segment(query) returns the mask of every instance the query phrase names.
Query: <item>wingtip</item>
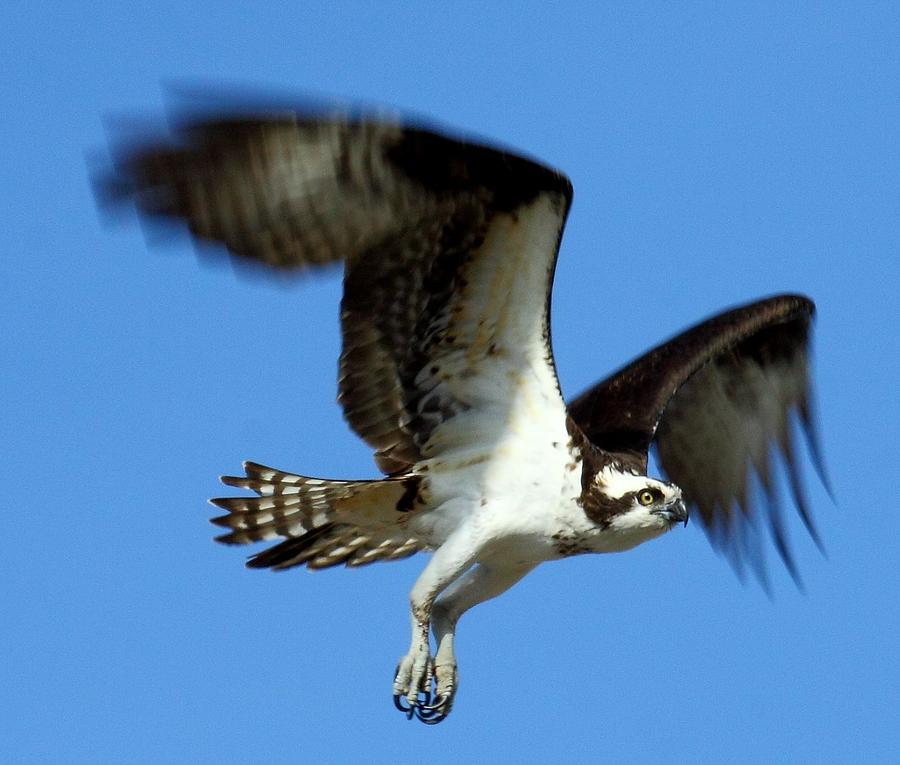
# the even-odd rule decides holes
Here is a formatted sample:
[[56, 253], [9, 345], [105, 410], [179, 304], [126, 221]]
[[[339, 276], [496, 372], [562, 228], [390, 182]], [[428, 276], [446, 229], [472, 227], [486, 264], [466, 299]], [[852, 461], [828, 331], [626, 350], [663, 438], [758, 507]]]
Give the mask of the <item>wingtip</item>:
[[[837, 504], [832, 484], [828, 475], [817, 429], [808, 399], [801, 402], [800, 409], [801, 426], [807, 441], [812, 464], [829, 498], [833, 504]], [[792, 450], [787, 450], [785, 454], [788, 461], [789, 474], [792, 493], [805, 527], [822, 555], [827, 559], [828, 557], [824, 544], [812, 519], [796, 463], [796, 459]]]
[[814, 402], [811, 389], [798, 404], [798, 411], [801, 425], [808, 447], [812, 463], [817, 475], [822, 483], [832, 503], [837, 504], [831, 481], [827, 471], [817, 420], [814, 410]]
[[817, 431], [811, 423], [804, 422], [810, 453], [811, 459], [814, 469], [822, 484], [829, 498], [834, 505], [838, 505], [831, 480], [826, 467], [824, 456]]
[[782, 530], [781, 529], [775, 537], [775, 546], [781, 560], [791, 577], [800, 592], [805, 592], [805, 587], [798, 567]]

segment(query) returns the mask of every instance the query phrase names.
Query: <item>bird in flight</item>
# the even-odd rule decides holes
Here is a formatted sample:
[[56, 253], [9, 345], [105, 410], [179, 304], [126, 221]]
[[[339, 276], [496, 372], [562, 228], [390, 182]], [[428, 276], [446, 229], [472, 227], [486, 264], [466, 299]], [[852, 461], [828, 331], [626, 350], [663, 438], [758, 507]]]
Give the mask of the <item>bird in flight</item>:
[[[348, 424], [372, 448], [382, 479], [353, 481], [315, 478], [246, 461], [243, 476], [221, 478], [224, 484], [255, 495], [210, 500], [226, 513], [212, 522], [228, 530], [217, 541], [234, 544], [279, 540], [247, 562], [250, 568], [358, 566], [429, 552], [431, 557], [410, 593], [411, 642], [393, 677], [394, 705], [430, 725], [447, 718], [459, 683], [454, 644], [458, 620], [469, 608], [503, 593], [541, 563], [580, 554], [622, 552], [666, 533], [694, 512], [713, 543], [737, 564], [760, 567], [761, 535], [766, 527], [791, 573], [797, 575], [785, 538], [769, 465], [773, 453], [784, 459], [798, 513], [817, 542], [800, 479], [792, 421], [799, 420], [817, 466], [821, 466], [810, 409], [808, 349], [813, 303], [801, 295], [777, 295], [725, 311], [664, 342], [567, 404], [561, 393], [551, 347], [549, 312], [554, 269], [573, 190], [565, 175], [529, 159], [398, 120], [266, 110], [175, 119], [170, 136], [159, 140], [113, 142], [113, 172], [102, 181], [101, 193], [112, 203], [133, 203], [145, 217], [182, 221], [198, 241], [217, 243], [233, 255], [281, 272], [307, 272], [338, 261], [344, 263], [338, 398]], [[648, 476], [648, 452], [655, 446], [665, 479]], [[617, 325], [612, 307], [595, 306], [612, 328]], [[766, 491], [754, 503], [753, 474]]]

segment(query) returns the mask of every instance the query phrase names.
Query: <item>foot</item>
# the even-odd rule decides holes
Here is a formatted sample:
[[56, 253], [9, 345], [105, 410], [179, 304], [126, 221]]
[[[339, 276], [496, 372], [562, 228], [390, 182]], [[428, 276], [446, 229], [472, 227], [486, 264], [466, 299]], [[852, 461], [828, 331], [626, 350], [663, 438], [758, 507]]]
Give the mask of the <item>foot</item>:
[[413, 648], [410, 653], [401, 658], [395, 673], [393, 684], [393, 695], [395, 707], [406, 714], [410, 720], [417, 710], [431, 702], [431, 688], [434, 669], [433, 661], [429, 653], [427, 643], [423, 646]]
[[447, 663], [441, 663], [439, 655], [434, 664], [434, 692], [430, 702], [417, 708], [416, 716], [423, 722], [427, 724], [436, 724], [444, 720], [450, 713], [457, 688], [457, 673], [455, 661]]
[[402, 659], [397, 669], [394, 682], [394, 703], [396, 708], [404, 713], [409, 720], [414, 716], [426, 724], [436, 724], [443, 721], [448, 715], [451, 709], [457, 686], [456, 664], [437, 664], [428, 656], [424, 672], [417, 671], [416, 661], [407, 656]]

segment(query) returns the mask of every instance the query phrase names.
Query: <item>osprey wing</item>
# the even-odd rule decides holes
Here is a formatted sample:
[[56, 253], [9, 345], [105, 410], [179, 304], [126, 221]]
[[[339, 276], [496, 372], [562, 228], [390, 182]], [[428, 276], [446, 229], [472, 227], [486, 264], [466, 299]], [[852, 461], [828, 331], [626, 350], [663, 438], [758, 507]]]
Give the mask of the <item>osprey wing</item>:
[[686, 499], [695, 507], [713, 545], [727, 553], [740, 572], [745, 561], [751, 563], [765, 583], [760, 546], [758, 513], [750, 501], [751, 471], [755, 471], [766, 493], [769, 527], [778, 552], [796, 580], [797, 572], [789, 551], [771, 472], [772, 443], [784, 457], [797, 509], [812, 537], [820, 544], [804, 496], [791, 427], [791, 414], [797, 412], [821, 477], [825, 480], [811, 416], [808, 347], [814, 304], [803, 296], [776, 296], [740, 307], [709, 319], [653, 349], [576, 399], [569, 407], [571, 416], [595, 445], [646, 467], [648, 449], [655, 443], [662, 469], [683, 491]]
[[[563, 411], [549, 344], [549, 296], [562, 229], [571, 201], [571, 184], [563, 175], [522, 157], [392, 122], [361, 119], [322, 119], [284, 112], [277, 115], [190, 121], [175, 126], [171, 140], [114, 150], [116, 172], [100, 190], [114, 201], [133, 201], [146, 216], [183, 221], [196, 238], [223, 244], [232, 254], [284, 271], [295, 272], [338, 261], [345, 262], [339, 397], [350, 426], [376, 450], [376, 460], [385, 473], [401, 472], [424, 457], [477, 444], [486, 448], [506, 425], [513, 401], [555, 397]], [[434, 437], [439, 426], [472, 409], [466, 427], [448, 428], [438, 440]]]

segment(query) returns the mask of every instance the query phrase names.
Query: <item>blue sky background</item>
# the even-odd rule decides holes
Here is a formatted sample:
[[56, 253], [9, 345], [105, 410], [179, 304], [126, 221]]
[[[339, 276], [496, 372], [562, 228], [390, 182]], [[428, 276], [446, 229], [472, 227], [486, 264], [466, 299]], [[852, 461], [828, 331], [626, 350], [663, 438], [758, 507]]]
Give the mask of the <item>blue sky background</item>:
[[[0, 760], [7, 762], [845, 762], [883, 762], [900, 757], [897, 390], [900, 359], [900, 12], [897, 3], [795, 4], [645, 3], [600, 4], [376, 3], [27, 3], [8, 0], [0, 11], [0, 311], [0, 427], [5, 483], [0, 640]], [[838, 502], [834, 506], [805, 464], [827, 561], [792, 516], [790, 530], [808, 592], [798, 593], [784, 570], [773, 567], [773, 602], [756, 586], [743, 586], [709, 548], [697, 524], [623, 556], [585, 557], [542, 567], [501, 599], [474, 610], [460, 625], [461, 688], [451, 720], [433, 730], [401, 719], [389, 700], [392, 670], [408, 642], [406, 596], [423, 558], [355, 571], [268, 573], [243, 569], [244, 550], [214, 546], [206, 498], [222, 492], [215, 479], [249, 458], [315, 476], [374, 477], [368, 452], [343, 423], [335, 397], [339, 276], [287, 287], [196, 260], [187, 242], [149, 249], [138, 226], [106, 227], [95, 209], [84, 157], [105, 147], [104, 118], [123, 113], [159, 118], [164, 104], [160, 82], [173, 77], [328, 95], [397, 107], [517, 147], [567, 171], [577, 189], [556, 280], [552, 329], [563, 390], [571, 396], [648, 346], [723, 307], [780, 291], [804, 291], [818, 302], [815, 362], [824, 446]]]

